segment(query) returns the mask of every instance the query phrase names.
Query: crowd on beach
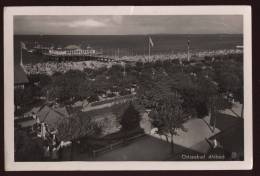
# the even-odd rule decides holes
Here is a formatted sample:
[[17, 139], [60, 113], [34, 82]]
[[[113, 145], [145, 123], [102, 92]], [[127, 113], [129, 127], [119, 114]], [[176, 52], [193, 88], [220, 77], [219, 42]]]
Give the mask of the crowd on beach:
[[[153, 62], [159, 60], [163, 61], [164, 60], [170, 60], [179, 59], [184, 60], [188, 58], [187, 52], [178, 52], [180, 53], [164, 54], [154, 54], [149, 57], [148, 55], [144, 55], [128, 56], [124, 56], [118, 59], [121, 60], [137, 62], [139, 61], [144, 62]], [[190, 58], [193, 59], [208, 57], [212, 57], [220, 55], [237, 54], [242, 54], [243, 52], [243, 50], [239, 49], [225, 49], [221, 50], [217, 50], [199, 51], [190, 51]]]
[[109, 63], [94, 61], [82, 61], [78, 62], [69, 61], [65, 62], [48, 62], [33, 64], [28, 64], [24, 65], [25, 70], [27, 74], [44, 74], [51, 75], [55, 73], [55, 72], [59, 72], [64, 73], [68, 71], [69, 70], [80, 70], [82, 71], [87, 68], [92, 69], [97, 69], [103, 67], [108, 67], [112, 66], [113, 63]]
[[[70, 70], [81, 70], [81, 71], [87, 68], [90, 69], [97, 69], [103, 67], [110, 67], [115, 64], [117, 64], [123, 62], [154, 62], [158, 60], [170, 60], [179, 59], [184, 60], [188, 58], [187, 53], [176, 53], [174, 54], [159, 54], [151, 55], [150, 57], [146, 55], [127, 56], [117, 57], [115, 56], [110, 58], [114, 60], [114, 61], [110, 62], [90, 61], [79, 61], [77, 62], [73, 61], [59, 62], [51, 61], [42, 63], [32, 64], [28, 64], [24, 65], [25, 71], [26, 69], [27, 74], [46, 74], [51, 75], [56, 72], [60, 72], [62, 73], [66, 72]], [[195, 59], [207, 57], [212, 57], [220, 55], [236, 54], [240, 54], [244, 51], [240, 49], [223, 49], [225, 50], [220, 50], [200, 51], [196, 52], [194, 51], [190, 51], [190, 59]]]

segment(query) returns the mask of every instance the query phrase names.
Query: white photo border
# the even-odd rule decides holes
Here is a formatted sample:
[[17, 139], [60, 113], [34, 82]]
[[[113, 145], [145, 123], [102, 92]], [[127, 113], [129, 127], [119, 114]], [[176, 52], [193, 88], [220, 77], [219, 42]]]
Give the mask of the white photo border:
[[[110, 6], [68, 7], [53, 7], [5, 7], [4, 10], [4, 124], [5, 170], [10, 171], [60, 171], [69, 170], [73, 171], [80, 170], [248, 170], [253, 168], [253, 152], [252, 101], [252, 43], [251, 6]], [[14, 92], [14, 83], [13, 60], [14, 56], [13, 49], [13, 35], [14, 28], [13, 19], [15, 15], [243, 15], [244, 64], [244, 151], [244, 161], [167, 161], [155, 162], [151, 161], [139, 162], [134, 161], [108, 162], [80, 162], [76, 161], [70, 162], [14, 162]]]

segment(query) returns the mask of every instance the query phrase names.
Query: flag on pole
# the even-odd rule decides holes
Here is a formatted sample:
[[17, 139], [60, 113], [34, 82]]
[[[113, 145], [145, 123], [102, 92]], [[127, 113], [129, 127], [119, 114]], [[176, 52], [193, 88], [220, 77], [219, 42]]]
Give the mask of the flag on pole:
[[150, 36], [149, 37], [149, 44], [152, 48], [154, 45], [154, 44]]
[[21, 49], [25, 49], [26, 50], [27, 49], [25, 43], [24, 42], [20, 42], [21, 48]]
[[187, 60], [190, 61], [190, 50], [189, 52], [190, 46], [190, 40], [188, 40], [187, 43], [187, 51], [188, 49], [187, 54]]

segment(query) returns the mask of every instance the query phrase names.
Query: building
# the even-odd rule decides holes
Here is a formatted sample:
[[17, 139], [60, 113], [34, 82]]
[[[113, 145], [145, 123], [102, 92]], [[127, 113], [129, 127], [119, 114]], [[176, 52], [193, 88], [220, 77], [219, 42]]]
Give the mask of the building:
[[87, 49], [81, 49], [79, 46], [75, 45], [69, 45], [64, 48], [62, 49], [50, 49], [47, 55], [54, 56], [85, 56], [94, 55], [96, 54], [96, 50], [95, 50], [90, 47], [85, 48]]
[[66, 118], [70, 117], [69, 116], [67, 109], [64, 107], [50, 107], [46, 105], [42, 107], [41, 107], [36, 114], [39, 119], [39, 121], [44, 123], [48, 124], [49, 129], [52, 131], [57, 129], [60, 122]]
[[14, 65], [14, 87], [15, 89], [19, 88], [24, 89], [25, 84], [29, 83], [29, 81], [25, 72], [21, 65]]

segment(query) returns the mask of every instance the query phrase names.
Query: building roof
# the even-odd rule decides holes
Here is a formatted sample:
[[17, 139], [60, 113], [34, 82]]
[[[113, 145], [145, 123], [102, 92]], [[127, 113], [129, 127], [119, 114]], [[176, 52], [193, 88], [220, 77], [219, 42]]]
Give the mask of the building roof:
[[71, 50], [82, 49], [77, 45], [69, 45], [64, 48], [64, 49]]
[[65, 118], [68, 117], [68, 113], [65, 107], [61, 108], [50, 108], [49, 106], [45, 105], [37, 112], [37, 116], [38, 116], [41, 122], [43, 122], [47, 123], [50, 128], [56, 129], [59, 122]]
[[14, 65], [14, 84], [21, 84], [28, 83], [29, 81], [25, 72], [21, 66], [17, 64], [18, 65]]

